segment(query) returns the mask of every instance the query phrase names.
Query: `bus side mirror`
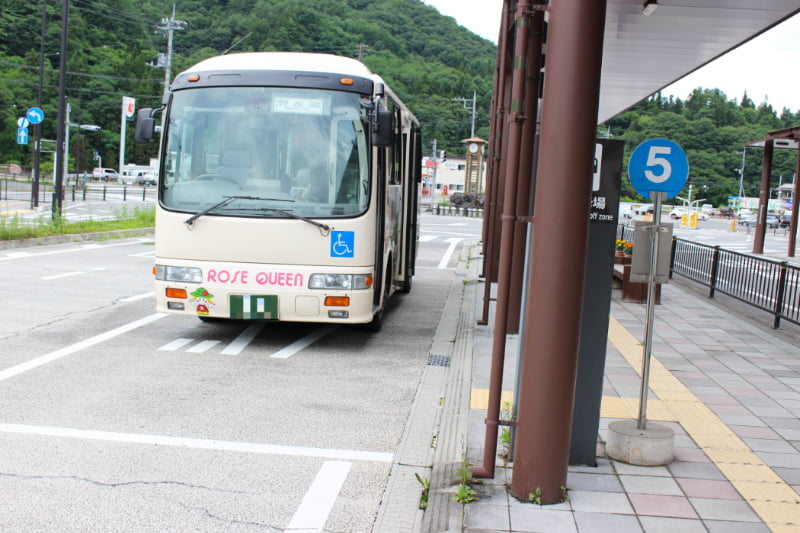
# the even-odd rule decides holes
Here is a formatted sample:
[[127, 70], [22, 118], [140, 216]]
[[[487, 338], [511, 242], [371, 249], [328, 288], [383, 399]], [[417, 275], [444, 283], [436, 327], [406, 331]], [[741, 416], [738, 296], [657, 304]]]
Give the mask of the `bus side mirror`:
[[390, 110], [379, 107], [376, 112], [376, 122], [373, 129], [372, 138], [372, 142], [374, 146], [384, 147], [391, 145], [392, 135], [392, 113]]
[[141, 144], [149, 143], [153, 139], [155, 128], [155, 119], [153, 116], [153, 108], [143, 108], [138, 111], [134, 139], [136, 143]]

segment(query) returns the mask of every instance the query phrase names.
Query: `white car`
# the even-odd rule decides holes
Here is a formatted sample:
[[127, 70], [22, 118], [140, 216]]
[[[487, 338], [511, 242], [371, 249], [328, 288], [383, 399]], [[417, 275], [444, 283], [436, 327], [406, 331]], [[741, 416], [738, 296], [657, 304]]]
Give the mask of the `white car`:
[[156, 185], [157, 179], [155, 172], [146, 171], [142, 171], [137, 174], [137, 184], [144, 186], [152, 186]]
[[[685, 214], [689, 214], [689, 211], [683, 208], [676, 208], [670, 211], [669, 215], [672, 220], [681, 218]], [[696, 214], [699, 220], [708, 220], [709, 216], [708, 214], [696, 211], [691, 212]]]

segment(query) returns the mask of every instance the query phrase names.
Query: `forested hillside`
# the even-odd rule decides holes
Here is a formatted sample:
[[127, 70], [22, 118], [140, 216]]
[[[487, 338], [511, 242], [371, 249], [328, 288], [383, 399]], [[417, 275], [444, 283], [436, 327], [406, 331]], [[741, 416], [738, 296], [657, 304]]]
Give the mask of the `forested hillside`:
[[[470, 111], [453, 98], [469, 98], [477, 91], [476, 135], [489, 139], [489, 117], [496, 47], [418, 0], [184, 0], [176, 3], [175, 20], [185, 21], [184, 29], [175, 31], [172, 77], [195, 62], [218, 54], [254, 51], [309, 51], [359, 57], [376, 72], [381, 74], [421, 120], [427, 154], [435, 138], [439, 147], [452, 153], [464, 150], [460, 140], [470, 135]], [[172, 2], [157, 0], [70, 0], [67, 93], [73, 123], [100, 125], [100, 132], [84, 132], [72, 127], [69, 169], [94, 167], [91, 154], [100, 152], [104, 166], [117, 167], [122, 95], [134, 97], [139, 107], [159, 105], [163, 89], [164, 69], [155, 65], [159, 53], [166, 53], [166, 33], [157, 30], [172, 13]], [[800, 125], [800, 115], [784, 110], [777, 112], [767, 103], [757, 105], [744, 95], [726, 95], [715, 89], [698, 89], [684, 101], [654, 96], [598, 127], [598, 134], [626, 140], [628, 153], [645, 138], [668, 137], [682, 146], [689, 157], [691, 181], [698, 193], [716, 205], [725, 203], [729, 195], [737, 195], [744, 143], [762, 138], [767, 131]], [[34, 0], [3, 0], [0, 12], [0, 150], [0, 163], [14, 162], [31, 164], [31, 148], [16, 144], [16, 119], [35, 104], [39, 78], [42, 2]], [[62, 1], [42, 0], [47, 7], [44, 53], [44, 138], [55, 139]], [[747, 195], [757, 195], [761, 170], [761, 149], [747, 149], [744, 182]], [[126, 161], [143, 163], [156, 154], [156, 145], [135, 146], [128, 127]], [[781, 174], [787, 182], [794, 172], [795, 154], [778, 150], [775, 157], [775, 186]], [[622, 194], [637, 199], [625, 178]]]
[[[731, 98], [719, 90], [697, 88], [685, 101], [657, 95], [642, 102], [597, 128], [599, 137], [609, 136], [626, 141], [626, 161], [633, 149], [646, 139], [662, 137], [675, 141], [686, 152], [690, 167], [689, 182], [694, 186], [693, 198], [704, 198], [715, 206], [727, 205], [728, 196], [738, 196], [740, 175], [743, 159], [744, 144], [763, 139], [766, 132], [800, 126], [800, 114], [785, 109], [779, 114], [766, 102], [757, 106], [746, 94]], [[750, 147], [744, 155], [744, 196], [758, 196], [761, 178], [763, 149]], [[790, 182], [795, 171], [797, 152], [792, 150], [775, 150], [773, 165], [773, 187], [777, 187], [782, 175], [783, 183]], [[632, 199], [642, 201], [624, 177], [622, 195]]]
[[[453, 98], [471, 98], [477, 92], [476, 134], [487, 137], [496, 47], [418, 0], [187, 0], [176, 2], [175, 20], [186, 21], [185, 28], [174, 32], [172, 76], [200, 60], [223, 53], [258, 51], [307, 51], [359, 57], [374, 71], [381, 74], [421, 121], [427, 149], [435, 138], [439, 148], [452, 151], [464, 150], [460, 140], [469, 136], [471, 112]], [[158, 105], [163, 89], [164, 69], [155, 66], [158, 54], [166, 52], [166, 33], [157, 31], [162, 18], [170, 18], [173, 3], [155, 0], [70, 0], [67, 91], [72, 123], [101, 125], [102, 131], [84, 134], [73, 127], [70, 152], [70, 168], [74, 170], [76, 153], [81, 169], [94, 166], [90, 154], [100, 151], [104, 166], [117, 167], [122, 95], [135, 97], [138, 107]], [[0, 162], [30, 163], [30, 147], [16, 145], [16, 119], [37, 102], [42, 10], [41, 0], [3, 0], [0, 16]], [[56, 139], [59, 50], [62, 1], [44, 0], [47, 6], [43, 108], [45, 112], [44, 138]], [[132, 143], [132, 128], [128, 128], [126, 162], [145, 162], [156, 153], [154, 145], [136, 146]]]

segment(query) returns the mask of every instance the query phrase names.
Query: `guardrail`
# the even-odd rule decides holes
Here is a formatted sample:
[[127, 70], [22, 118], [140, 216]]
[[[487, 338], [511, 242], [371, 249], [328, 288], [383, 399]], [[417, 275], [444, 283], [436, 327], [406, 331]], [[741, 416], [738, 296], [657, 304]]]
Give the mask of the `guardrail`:
[[[145, 187], [88, 183], [80, 186], [64, 186], [63, 191], [63, 199], [75, 202], [95, 200], [105, 201], [109, 200], [122, 201], [156, 201], [157, 191], [155, 187]], [[8, 201], [12, 200], [23, 201], [31, 201], [31, 185], [30, 181], [0, 180], [0, 200]], [[40, 183], [38, 196], [40, 204], [52, 203], [54, 191], [54, 185], [47, 183]]]
[[[800, 267], [794, 264], [769, 258], [727, 250], [720, 247], [697, 243], [673, 236], [670, 265], [670, 279], [678, 275], [707, 287], [709, 297], [713, 298], [717, 291], [772, 314], [773, 318], [772, 327], [778, 329], [781, 319], [800, 325]], [[616, 238], [628, 241], [633, 241], [633, 227], [618, 225]]]
[[[439, 215], [462, 216], [472, 218], [483, 218], [483, 208], [447, 206], [437, 205], [427, 206], [430, 210], [432, 214]], [[422, 207], [425, 209], [426, 205]]]
[[773, 328], [778, 328], [782, 319], [800, 325], [800, 267], [787, 262], [726, 250], [719, 247], [700, 244], [674, 237], [673, 241], [670, 274], [670, 278], [677, 274], [709, 288], [708, 296], [713, 298], [717, 291], [773, 314]]

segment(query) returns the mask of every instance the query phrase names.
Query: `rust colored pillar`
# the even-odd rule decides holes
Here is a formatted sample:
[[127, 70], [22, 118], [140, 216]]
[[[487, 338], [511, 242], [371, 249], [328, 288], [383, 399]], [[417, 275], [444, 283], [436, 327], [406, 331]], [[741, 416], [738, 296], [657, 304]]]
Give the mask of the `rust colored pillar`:
[[788, 249], [787, 253], [788, 257], [795, 257], [796, 245], [796, 239], [798, 224], [798, 220], [800, 215], [798, 207], [798, 203], [800, 200], [800, 149], [797, 150], [797, 159], [796, 168], [793, 185], [793, 192], [792, 196], [793, 200], [793, 204], [792, 215], [790, 221], [789, 232]]
[[530, 29], [528, 33], [527, 71], [525, 82], [525, 111], [526, 119], [522, 128], [519, 155], [519, 163], [515, 211], [516, 218], [513, 230], [512, 261], [510, 287], [508, 302], [508, 315], [506, 333], [519, 333], [523, 284], [525, 253], [527, 240], [528, 218], [531, 212], [532, 169], [536, 131], [541, 70], [541, 56], [543, 40], [544, 17], [542, 12], [535, 12], [532, 17]]
[[766, 216], [768, 208], [769, 193], [770, 187], [770, 179], [772, 168], [774, 145], [774, 139], [767, 138], [765, 141], [761, 183], [760, 187], [759, 202], [753, 248], [752, 252], [758, 254], [763, 254], [766, 229]]
[[514, 496], [526, 501], [540, 488], [542, 503], [561, 502], [566, 483], [577, 366], [585, 265], [587, 253], [588, 221], [595, 145], [606, 1], [560, 0], [551, 4], [548, 33], [547, 68], [544, 90], [534, 213], [530, 284], [526, 298], [525, 328], [514, 465], [511, 489]]
[[495, 111], [490, 137], [494, 140], [490, 144], [490, 152], [493, 162], [489, 178], [491, 182], [485, 204], [483, 228], [484, 250], [484, 276], [485, 282], [482, 316], [477, 323], [483, 325], [488, 324], [491, 289], [492, 282], [497, 281], [497, 275], [500, 240], [500, 210], [498, 198], [502, 198], [503, 190], [502, 183], [506, 142], [503, 135], [505, 127], [509, 97], [506, 88], [508, 75], [507, 60], [509, 53], [509, 42], [508, 35], [513, 13], [511, 6], [515, 0], [505, 0], [498, 51], [495, 84]]
[[531, 0], [519, 0], [516, 11], [514, 57], [513, 61], [511, 89], [511, 106], [508, 121], [507, 150], [505, 154], [504, 196], [500, 238], [497, 300], [493, 337], [488, 407], [487, 412], [483, 466], [473, 469], [473, 475], [477, 477], [494, 477], [495, 459], [502, 388], [503, 366], [505, 351], [512, 254], [515, 201], [517, 191], [520, 145], [523, 125], [526, 119], [524, 101]]

